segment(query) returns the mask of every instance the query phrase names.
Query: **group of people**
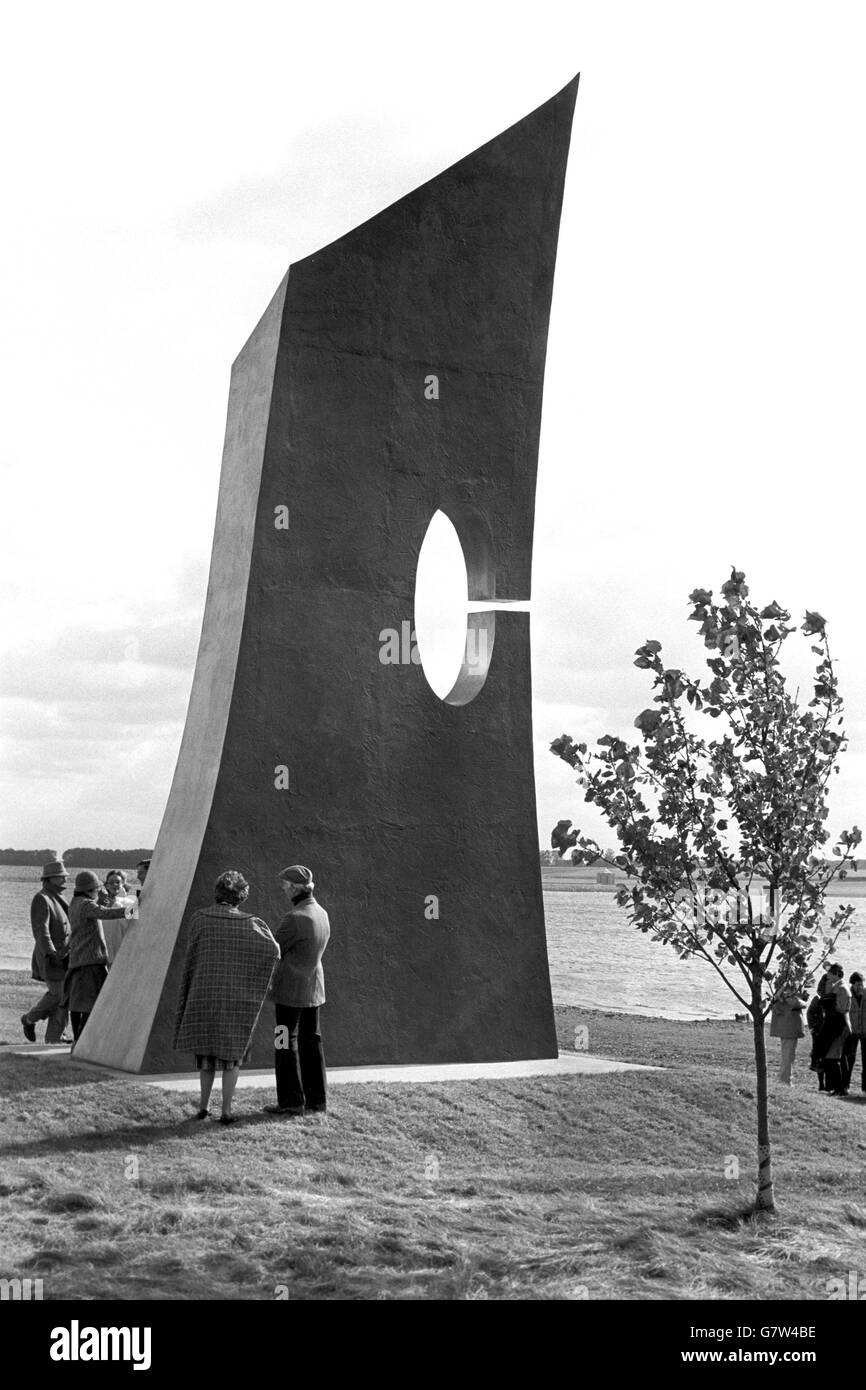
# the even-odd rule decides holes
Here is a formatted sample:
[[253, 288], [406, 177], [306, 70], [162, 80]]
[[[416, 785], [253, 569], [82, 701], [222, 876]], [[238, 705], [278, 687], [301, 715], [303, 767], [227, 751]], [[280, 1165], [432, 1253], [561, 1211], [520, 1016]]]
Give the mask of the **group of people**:
[[[215, 884], [213, 905], [195, 911], [189, 923], [185, 958], [178, 990], [174, 1039], [176, 1050], [193, 1054], [200, 1077], [200, 1105], [194, 1119], [207, 1119], [216, 1070], [222, 1070], [221, 1124], [233, 1124], [232, 1102], [240, 1068], [250, 1055], [253, 1035], [266, 999], [271, 997], [275, 1010], [274, 1055], [277, 1103], [263, 1107], [271, 1115], [296, 1116], [327, 1109], [327, 1081], [319, 1014], [325, 998], [322, 958], [331, 934], [328, 914], [315, 898], [311, 869], [297, 864], [282, 870], [277, 879], [291, 906], [273, 934], [264, 920], [241, 909], [251, 890], [243, 875], [233, 869], [220, 875]], [[45, 1043], [78, 1042], [123, 938], [106, 932], [104, 923], [118, 924], [132, 913], [123, 871], [111, 870], [103, 882], [87, 869], [77, 874], [71, 904], [63, 895], [69, 876], [61, 860], [44, 865], [41, 888], [31, 903], [31, 925], [34, 937], [32, 976], [46, 985], [46, 994], [21, 1020], [26, 1039], [34, 1042], [36, 1022], [47, 1019]], [[142, 860], [135, 870], [143, 886], [151, 860]], [[72, 1024], [73, 1040], [64, 1035], [67, 1015]]]
[[293, 1116], [326, 1111], [326, 1072], [319, 1013], [325, 999], [322, 958], [330, 937], [329, 915], [315, 899], [313, 874], [305, 865], [292, 865], [280, 872], [279, 883], [291, 906], [273, 934], [263, 920], [241, 910], [251, 890], [241, 873], [228, 870], [216, 880], [213, 906], [198, 910], [191, 919], [185, 961], [178, 994], [174, 1045], [177, 1050], [194, 1054], [200, 1075], [200, 1105], [195, 1119], [206, 1119], [216, 1068], [222, 1069], [222, 1123], [233, 1123], [232, 1100], [240, 1067], [248, 1058], [255, 1026], [267, 996], [275, 1005], [274, 1056], [277, 1103], [263, 1108], [272, 1115]]
[[778, 1081], [791, 1086], [793, 1065], [799, 1039], [804, 1037], [808, 1026], [812, 1042], [810, 1069], [817, 1073], [820, 1090], [834, 1096], [848, 1096], [852, 1084], [859, 1050], [860, 1056], [860, 1091], [866, 1093], [866, 998], [863, 975], [855, 971], [849, 977], [850, 990], [845, 985], [843, 967], [837, 963], [829, 966], [817, 985], [816, 993], [810, 1002], [797, 992], [783, 993], [773, 1006], [771, 1022], [771, 1036], [780, 1037], [781, 1045]]
[[[20, 1018], [25, 1036], [30, 1043], [36, 1041], [35, 1024], [46, 1019], [45, 1043], [62, 1044], [78, 1040], [121, 943], [142, 888], [138, 888], [134, 898], [128, 893], [125, 875], [121, 869], [107, 872], [104, 885], [96, 874], [86, 870], [77, 874], [71, 904], [63, 897], [69, 876], [61, 859], [43, 865], [41, 887], [32, 900], [30, 912], [34, 946], [31, 964], [32, 977], [45, 985], [45, 992], [37, 1004]], [[135, 867], [139, 883], [143, 887], [151, 861], [145, 858]], [[68, 1021], [72, 1025], [73, 1038], [65, 1036]], [[107, 934], [102, 924], [106, 920], [113, 924]]]

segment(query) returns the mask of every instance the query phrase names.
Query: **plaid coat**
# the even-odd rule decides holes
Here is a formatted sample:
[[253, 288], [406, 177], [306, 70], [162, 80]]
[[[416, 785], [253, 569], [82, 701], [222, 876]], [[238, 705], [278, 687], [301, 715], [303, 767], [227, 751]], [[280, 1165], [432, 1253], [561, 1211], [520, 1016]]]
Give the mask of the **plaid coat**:
[[178, 995], [174, 1044], [176, 1050], [194, 1054], [211, 1055], [226, 1060], [240, 1060], [246, 1052], [264, 1002], [279, 955], [279, 948], [264, 921], [222, 903], [197, 911], [191, 919], [186, 957]]

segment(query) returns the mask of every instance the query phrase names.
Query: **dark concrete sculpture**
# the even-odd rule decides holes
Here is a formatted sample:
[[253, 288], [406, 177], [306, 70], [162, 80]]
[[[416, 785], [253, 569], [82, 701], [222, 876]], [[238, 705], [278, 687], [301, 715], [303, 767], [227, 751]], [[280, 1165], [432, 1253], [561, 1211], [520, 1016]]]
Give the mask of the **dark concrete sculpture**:
[[[197, 666], [179, 758], [140, 912], [76, 1050], [80, 1058], [139, 1072], [191, 1069], [172, 1049], [172, 1023], [187, 922], [224, 868], [239, 868], [253, 885], [248, 907], [274, 926], [286, 908], [275, 875], [290, 861], [311, 864], [334, 929], [326, 960], [326, 1054], [331, 1065], [502, 1060], [556, 1056], [539, 868], [531, 734], [529, 614], [476, 611], [468, 621], [486, 641], [486, 660], [468, 662], [447, 699], [434, 696], [419, 664], [383, 662], [381, 633], [412, 619], [417, 557], [431, 517], [441, 508], [457, 528], [467, 561], [470, 600], [528, 599], [544, 361], [561, 203], [577, 78], [553, 99], [463, 160], [339, 240], [292, 267], [233, 367], [211, 571]], [[257, 1030], [253, 1064], [271, 1063], [273, 1014], [268, 1006]]]

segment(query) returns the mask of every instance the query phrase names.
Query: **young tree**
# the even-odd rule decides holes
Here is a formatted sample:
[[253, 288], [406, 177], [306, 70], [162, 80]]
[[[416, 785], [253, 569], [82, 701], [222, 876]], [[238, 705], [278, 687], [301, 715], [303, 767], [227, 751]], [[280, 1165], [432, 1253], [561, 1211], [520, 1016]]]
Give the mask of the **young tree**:
[[[608, 862], [628, 875], [616, 896], [636, 928], [675, 949], [681, 958], [699, 957], [709, 962], [752, 1018], [756, 1072], [758, 1161], [757, 1211], [775, 1210], [768, 1113], [765, 1020], [776, 999], [812, 985], [813, 972], [828, 959], [855, 908], [842, 905], [824, 919], [824, 896], [834, 877], [845, 878], [862, 835], [857, 827], [838, 836], [831, 860], [825, 856], [828, 783], [847, 740], [843, 727], [843, 709], [823, 616], [808, 611], [802, 626], [816, 658], [813, 696], [804, 707], [787, 689], [779, 658], [784, 644], [795, 630], [788, 613], [775, 601], [759, 611], [749, 600], [745, 575], [734, 568], [716, 603], [710, 590], [694, 589], [689, 600], [706, 647], [711, 678], [703, 683], [664, 665], [658, 641], [648, 641], [636, 653], [635, 665], [653, 673], [654, 705], [634, 719], [643, 745], [605, 734], [594, 753], [563, 734], [550, 750], [577, 770], [587, 801], [598, 806], [619, 839], [620, 851], [610, 857], [566, 820], [555, 826], [550, 843], [562, 854], [573, 845], [576, 862]], [[709, 719], [714, 737], [700, 736]]]

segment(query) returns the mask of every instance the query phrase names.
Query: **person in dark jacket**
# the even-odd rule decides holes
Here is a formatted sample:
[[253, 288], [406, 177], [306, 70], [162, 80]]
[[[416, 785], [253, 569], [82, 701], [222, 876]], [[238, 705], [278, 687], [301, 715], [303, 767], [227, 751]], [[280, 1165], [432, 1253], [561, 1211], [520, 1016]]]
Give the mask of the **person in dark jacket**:
[[74, 1039], [78, 1041], [107, 975], [109, 957], [101, 919], [124, 918], [126, 910], [124, 906], [111, 908], [100, 906], [97, 900], [102, 885], [96, 873], [85, 870], [76, 875], [73, 899], [69, 909], [70, 939], [68, 967], [65, 980], [65, 995], [70, 1012]]
[[817, 991], [807, 1009], [806, 1020], [812, 1040], [812, 1047], [810, 1063], [810, 1069], [818, 1073], [819, 1091], [826, 1091], [825, 1068], [823, 1057], [818, 1055], [818, 1044], [829, 1012], [835, 1008], [834, 1002], [827, 998], [827, 977], [826, 972], [818, 982]]
[[329, 916], [313, 896], [314, 884], [311, 869], [301, 865], [291, 865], [279, 874], [283, 890], [293, 906], [274, 933], [282, 955], [270, 992], [275, 1004], [275, 1064], [277, 1104], [264, 1107], [266, 1113], [278, 1115], [302, 1115], [305, 1111], [322, 1112], [326, 1110], [326, 1070], [318, 1010], [325, 1001], [324, 978], [321, 961], [330, 937]]
[[849, 978], [851, 993], [849, 1013], [850, 1036], [846, 1042], [844, 1077], [845, 1086], [849, 1087], [852, 1081], [859, 1046], [861, 1061], [861, 1091], [866, 1093], [866, 996], [863, 977], [859, 972], [853, 972]]
[[30, 914], [34, 943], [31, 965], [32, 978], [45, 984], [47, 990], [36, 1005], [20, 1018], [27, 1041], [36, 1042], [35, 1023], [47, 1019], [45, 1038], [46, 1044], [57, 1044], [70, 1041], [64, 1035], [68, 1014], [63, 998], [63, 983], [67, 967], [70, 931], [67, 900], [62, 895], [69, 876], [61, 859], [43, 865], [41, 890], [32, 899]]

